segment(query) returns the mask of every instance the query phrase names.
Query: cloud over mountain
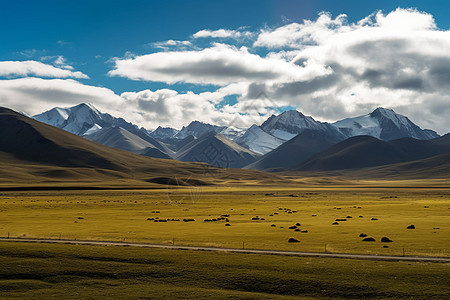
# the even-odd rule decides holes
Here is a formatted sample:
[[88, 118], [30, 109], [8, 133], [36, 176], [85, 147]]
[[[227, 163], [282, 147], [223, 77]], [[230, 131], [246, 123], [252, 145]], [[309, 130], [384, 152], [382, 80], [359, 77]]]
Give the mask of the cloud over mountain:
[[[3, 104], [22, 110], [32, 98], [33, 104], [53, 102], [57, 106], [74, 105], [74, 98], [79, 97], [78, 102], [91, 102], [100, 108], [126, 118], [141, 126], [154, 129], [159, 125], [179, 128], [194, 119], [219, 125], [228, 125], [239, 119], [239, 124], [249, 127], [262, 114], [264, 119], [275, 109], [297, 109], [322, 121], [330, 122], [363, 114], [378, 107], [386, 107], [408, 116], [423, 128], [430, 128], [445, 134], [450, 126], [450, 57], [450, 31], [437, 25], [432, 15], [413, 9], [399, 9], [389, 12], [376, 12], [356, 22], [350, 22], [346, 15], [333, 16], [325, 12], [310, 20], [303, 20], [273, 27], [253, 28], [225, 28], [197, 30], [183, 40], [168, 40], [150, 43], [152, 49], [139, 54], [126, 53], [124, 57], [111, 59], [110, 80], [124, 80], [143, 81], [137, 90], [120, 89], [120, 95], [105, 87], [98, 87], [98, 83], [81, 83], [67, 78], [86, 79], [87, 75], [66, 67], [63, 59], [54, 59], [54, 66], [34, 61], [0, 62], [0, 75], [7, 78], [0, 82], [0, 98]], [[142, 87], [147, 82], [157, 83], [158, 89]]]

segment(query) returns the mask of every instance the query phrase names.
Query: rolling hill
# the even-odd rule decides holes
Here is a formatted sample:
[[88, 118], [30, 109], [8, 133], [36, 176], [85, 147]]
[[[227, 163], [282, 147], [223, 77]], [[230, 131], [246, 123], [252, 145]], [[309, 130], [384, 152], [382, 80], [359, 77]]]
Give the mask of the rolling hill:
[[0, 181], [1, 186], [46, 185], [54, 186], [64, 184], [98, 186], [112, 185], [129, 186], [151, 186], [174, 183], [171, 178], [176, 177], [187, 184], [207, 184], [213, 174], [217, 182], [241, 181], [257, 183], [264, 182], [286, 182], [283, 177], [273, 174], [247, 170], [231, 170], [217, 168], [201, 163], [190, 163], [171, 160], [146, 157], [122, 150], [112, 148], [98, 144], [58, 128], [42, 123], [6, 108], [0, 108], [0, 168], [1, 172]]
[[447, 137], [434, 140], [418, 140], [411, 138], [404, 138], [387, 142], [368, 136], [356, 136], [339, 143], [313, 156], [309, 159], [301, 164], [292, 168], [293, 170], [310, 171], [327, 171], [336, 170], [365, 168], [418, 160], [442, 154], [450, 153], [450, 147], [447, 143]]
[[298, 165], [313, 155], [328, 148], [333, 145], [343, 140], [333, 135], [330, 135], [323, 131], [307, 129], [298, 135], [260, 158], [255, 162], [246, 166], [245, 169], [253, 169], [262, 170], [283, 168], [287, 168]]

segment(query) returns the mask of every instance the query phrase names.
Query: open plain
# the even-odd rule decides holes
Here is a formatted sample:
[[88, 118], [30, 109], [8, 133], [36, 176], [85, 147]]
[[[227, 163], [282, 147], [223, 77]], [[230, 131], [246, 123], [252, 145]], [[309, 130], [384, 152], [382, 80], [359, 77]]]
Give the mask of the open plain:
[[[350, 187], [342, 186], [328, 187], [278, 187], [274, 186], [260, 187], [242, 186], [170, 187], [157, 189], [121, 190], [75, 190], [31, 191], [2, 191], [0, 197], [0, 236], [5, 237], [41, 238], [118, 241], [217, 247], [321, 252], [325, 251], [339, 253], [394, 255], [411, 255], [448, 257], [450, 253], [450, 189], [443, 187], [424, 188], [420, 187], [382, 187], [362, 185]], [[289, 238], [296, 238], [300, 243], [288, 243]], [[393, 242], [380, 242], [383, 237], [387, 238]], [[373, 237], [375, 241], [362, 241], [368, 237]], [[406, 229], [412, 224], [416, 229]]]

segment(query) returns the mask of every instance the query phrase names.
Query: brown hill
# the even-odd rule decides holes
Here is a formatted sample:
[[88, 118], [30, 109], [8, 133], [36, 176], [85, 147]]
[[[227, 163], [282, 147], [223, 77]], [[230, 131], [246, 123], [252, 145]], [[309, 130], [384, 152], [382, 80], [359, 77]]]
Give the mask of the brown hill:
[[271, 182], [281, 182], [285, 180], [283, 177], [268, 173], [231, 169], [223, 169], [210, 166], [203, 163], [190, 163], [171, 160], [151, 158], [112, 148], [95, 143], [55, 127], [50, 126], [29, 118], [9, 109], [0, 107], [0, 185], [17, 186], [35, 184], [44, 184], [51, 185], [60, 184], [107, 185], [120, 185], [125, 186], [130, 184], [147, 186], [164, 184], [170, 184], [174, 177], [180, 178], [182, 182], [193, 185], [242, 180], [258, 182], [264, 181]]

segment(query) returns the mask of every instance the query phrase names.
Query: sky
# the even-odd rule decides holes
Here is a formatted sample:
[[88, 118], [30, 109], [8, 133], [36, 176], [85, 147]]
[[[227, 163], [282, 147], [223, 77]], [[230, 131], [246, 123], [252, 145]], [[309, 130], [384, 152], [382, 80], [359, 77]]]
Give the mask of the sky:
[[175, 1], [112, 1], [31, 1], [2, 1], [0, 12], [0, 105], [33, 115], [55, 107], [68, 107], [84, 102], [89, 102], [103, 112], [107, 112], [149, 129], [154, 129], [159, 126], [180, 128], [195, 120], [224, 126], [245, 127], [261, 122], [272, 114], [291, 109], [296, 109], [321, 121], [331, 122], [368, 113], [377, 107], [387, 107], [407, 116], [422, 128], [430, 128], [442, 134], [450, 131], [450, 36], [450, 1], [266, 1]]

